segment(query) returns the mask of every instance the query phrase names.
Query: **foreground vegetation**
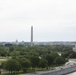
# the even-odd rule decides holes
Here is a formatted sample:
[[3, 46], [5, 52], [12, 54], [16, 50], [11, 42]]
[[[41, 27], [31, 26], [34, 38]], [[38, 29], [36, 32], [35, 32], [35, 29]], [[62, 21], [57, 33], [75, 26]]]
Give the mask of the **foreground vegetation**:
[[[0, 69], [4, 70], [3, 71], [3, 73], [10, 73], [6, 75], [12, 74], [13, 75], [13, 73], [17, 75], [17, 73], [22, 73], [33, 72], [39, 70], [44, 70], [51, 69], [51, 67], [57, 66], [65, 64], [68, 60], [70, 58], [76, 58], [76, 54], [75, 56], [76, 53], [72, 51], [73, 46], [57, 46], [59, 45], [52, 46], [48, 45], [44, 46], [45, 45], [35, 46], [26, 46], [20, 45], [16, 46], [12, 46], [8, 47], [7, 45], [7, 47], [3, 46], [0, 46]], [[57, 54], [60, 53], [61, 53], [61, 55]]]

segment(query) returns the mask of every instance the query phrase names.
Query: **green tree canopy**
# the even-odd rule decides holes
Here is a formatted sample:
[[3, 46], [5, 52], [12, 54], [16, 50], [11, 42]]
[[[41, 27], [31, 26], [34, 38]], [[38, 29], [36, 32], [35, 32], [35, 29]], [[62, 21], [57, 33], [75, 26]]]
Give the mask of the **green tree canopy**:
[[11, 59], [7, 61], [4, 63], [4, 69], [5, 69], [12, 73], [12, 72], [17, 71], [19, 71], [21, 68], [20, 64], [14, 59]]
[[36, 67], [39, 66], [39, 62], [40, 60], [38, 56], [32, 56], [30, 59], [32, 66], [32, 67]]
[[56, 57], [54, 61], [55, 64], [57, 65], [61, 65], [65, 63], [65, 60], [64, 59], [60, 57]]
[[48, 61], [45, 59], [40, 59], [39, 66], [39, 67], [43, 68], [42, 69], [47, 67], [48, 65]]

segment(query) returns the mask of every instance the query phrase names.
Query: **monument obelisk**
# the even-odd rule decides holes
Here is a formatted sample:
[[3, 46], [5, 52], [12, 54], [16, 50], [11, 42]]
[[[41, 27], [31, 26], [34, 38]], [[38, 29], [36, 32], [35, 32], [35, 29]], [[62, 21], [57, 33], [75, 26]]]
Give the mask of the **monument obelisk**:
[[33, 26], [31, 26], [31, 46], [33, 46]]

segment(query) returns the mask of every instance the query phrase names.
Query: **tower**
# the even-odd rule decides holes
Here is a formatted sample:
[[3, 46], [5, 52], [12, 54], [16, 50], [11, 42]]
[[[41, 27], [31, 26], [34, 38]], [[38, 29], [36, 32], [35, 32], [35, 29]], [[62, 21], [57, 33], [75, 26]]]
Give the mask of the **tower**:
[[31, 46], [33, 46], [33, 26], [31, 26]]

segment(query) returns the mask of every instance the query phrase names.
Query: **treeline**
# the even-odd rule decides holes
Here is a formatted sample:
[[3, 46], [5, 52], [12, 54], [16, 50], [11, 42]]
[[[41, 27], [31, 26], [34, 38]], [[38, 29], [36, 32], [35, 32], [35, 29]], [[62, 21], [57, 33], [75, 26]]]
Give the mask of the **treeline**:
[[[20, 46], [14, 46], [8, 47], [0, 46], [0, 56], [2, 57], [6, 57], [10, 58], [9, 57], [11, 58], [7, 60], [8, 61], [2, 62], [1, 68], [2, 68], [10, 72], [10, 73], [19, 71], [22, 72], [29, 72], [37, 70], [43, 70], [50, 69], [50, 67], [58, 66], [61, 65], [65, 64], [68, 60], [67, 58], [71, 56], [71, 53], [70, 56], [68, 52], [72, 51], [73, 46], [63, 46], [57, 45], [53, 46], [47, 45], [43, 46], [45, 45], [35, 46], [24, 46], [18, 45]], [[68, 55], [66, 53], [67, 51]], [[61, 53], [61, 55], [58, 54]], [[65, 56], [66, 55], [68, 56]]]
[[74, 46], [70, 46], [58, 45], [51, 45], [53, 46], [47, 45], [33, 46], [34, 47], [27, 46], [20, 45], [16, 46], [9, 46], [11, 47], [0, 46], [0, 56], [25, 56], [25, 57], [31, 54], [32, 55], [40, 56], [41, 55], [52, 52], [52, 51], [55, 52], [62, 52], [71, 51], [73, 47]]

